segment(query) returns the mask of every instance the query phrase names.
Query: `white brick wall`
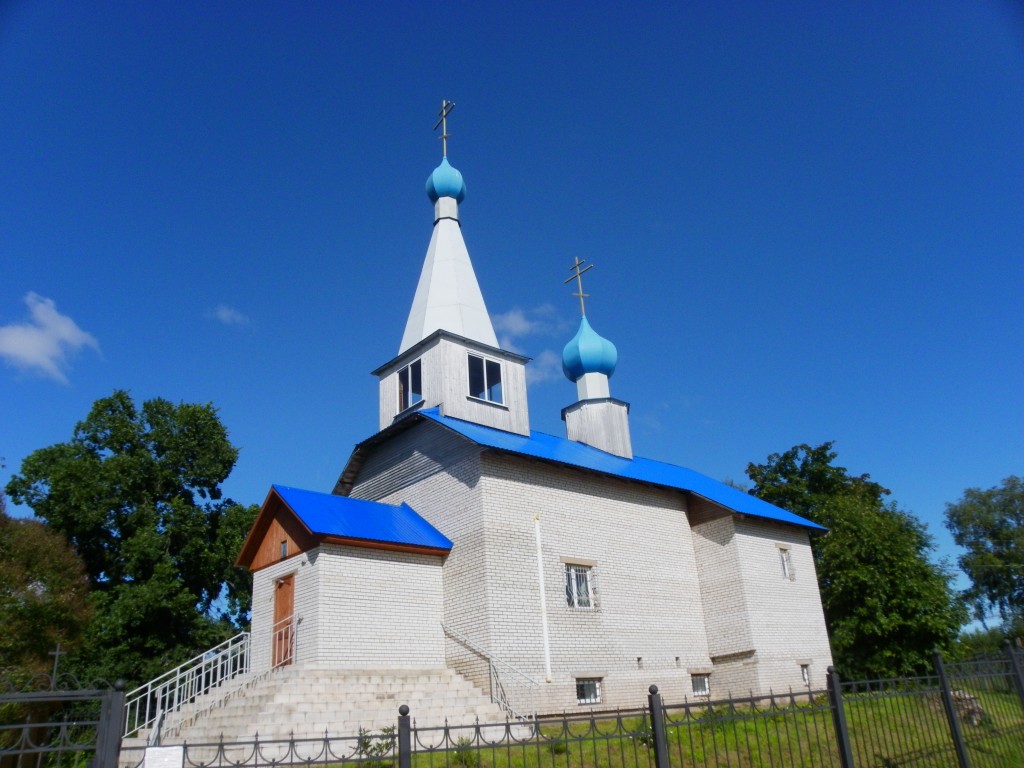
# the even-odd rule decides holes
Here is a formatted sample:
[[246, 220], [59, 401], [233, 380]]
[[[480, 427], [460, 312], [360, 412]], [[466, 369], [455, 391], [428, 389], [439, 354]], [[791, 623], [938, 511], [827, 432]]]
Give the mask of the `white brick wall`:
[[289, 574], [295, 574], [294, 611], [296, 616], [302, 618], [297, 630], [295, 651], [296, 661], [312, 661], [319, 655], [316, 643], [318, 621], [320, 612], [318, 574], [314, 566], [317, 553], [315, 549], [313, 552], [297, 555], [260, 570], [254, 573], [251, 625], [251, 669], [256, 674], [271, 667], [271, 637], [274, 614], [274, 581]]
[[[480, 486], [480, 461], [478, 452], [474, 452], [458, 460], [454, 465], [377, 500], [392, 504], [406, 503], [453, 541], [453, 549], [445, 560], [443, 568], [443, 613], [436, 619], [484, 648], [489, 645], [487, 598], [488, 582], [482, 575], [486, 571], [485, 560], [483, 504]], [[488, 668], [479, 657], [457, 644], [449, 641], [446, 645], [446, 663], [467, 677], [483, 690], [489, 690]], [[422, 424], [418, 429], [439, 430], [443, 428], [432, 424]], [[361, 491], [358, 480], [351, 495], [358, 496]], [[407, 461], [417, 461], [414, 456]]]
[[[715, 663], [712, 695], [761, 693], [803, 689], [800, 664], [810, 665], [812, 687], [822, 687], [826, 668], [832, 663], [808, 534], [800, 529], [771, 522], [740, 517], [704, 501], [693, 503], [691, 512], [710, 651]], [[784, 577], [780, 556], [780, 549], [789, 549], [794, 579]]]
[[290, 573], [295, 573], [296, 662], [318, 662], [341, 668], [440, 668], [445, 666], [444, 645], [439, 618], [442, 610], [442, 579], [441, 558], [437, 556], [327, 545], [255, 572], [252, 617], [252, 670], [257, 673], [271, 666], [271, 628], [273, 621], [274, 580]]
[[[797, 689], [803, 688], [800, 673], [800, 663], [810, 663], [812, 687], [824, 688], [825, 671], [832, 662], [808, 533], [793, 527], [743, 519], [736, 522], [736, 541], [743, 569], [744, 585], [750, 598], [748, 604], [754, 644], [758, 652], [758, 671], [761, 691]], [[779, 552], [780, 545], [790, 549], [794, 579], [783, 578]]]
[[[486, 519], [488, 610], [491, 620], [489, 647], [509, 662], [541, 680], [545, 678], [534, 516], [540, 516], [552, 673], [552, 680], [543, 687], [547, 710], [576, 709], [575, 677], [602, 677], [602, 706], [638, 706], [651, 683], [657, 683], [664, 694], [674, 700], [690, 693], [688, 668], [710, 666], [702, 617], [693, 547], [681, 494], [544, 463], [502, 455], [485, 455], [483, 481]], [[570, 608], [565, 599], [564, 560], [592, 561], [596, 578], [598, 607], [589, 611]]]
[[321, 606], [325, 608], [316, 627], [318, 654], [317, 662], [340, 668], [394, 668], [434, 669], [445, 667], [443, 636], [439, 619], [442, 609], [442, 579], [441, 558], [433, 555], [395, 552], [326, 544], [321, 546], [318, 561]]
[[[690, 671], [711, 671], [711, 696], [800, 688], [800, 663], [811, 663], [812, 684], [819, 685], [830, 658], [807, 536], [800, 529], [739, 517], [693, 497], [688, 515], [686, 494], [497, 452], [458, 454], [456, 462], [378, 500], [393, 504], [407, 502], [455, 543], [443, 567], [443, 622], [502, 659], [542, 682], [546, 677], [534, 518], [540, 517], [552, 676], [541, 688], [541, 711], [576, 710], [575, 677], [602, 677], [602, 706], [637, 706], [655, 682], [669, 701], [692, 697]], [[594, 562], [599, 606], [594, 611], [572, 610], [564, 598], [564, 560]], [[447, 663], [487, 690], [487, 668], [478, 657], [449, 639], [445, 649]], [[778, 544], [790, 547], [796, 580], [782, 579]], [[423, 437], [442, 427], [423, 423]]]

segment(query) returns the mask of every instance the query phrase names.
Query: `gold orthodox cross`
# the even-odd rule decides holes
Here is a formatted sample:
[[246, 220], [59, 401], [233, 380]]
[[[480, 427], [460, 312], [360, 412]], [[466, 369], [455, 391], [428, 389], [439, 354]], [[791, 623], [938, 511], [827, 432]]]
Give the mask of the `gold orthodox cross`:
[[574, 264], [570, 266], [570, 270], [574, 270], [574, 274], [564, 281], [563, 284], [566, 284], [575, 279], [578, 285], [578, 291], [572, 295], [580, 297], [581, 315], [585, 315], [584, 298], [590, 295], [584, 293], [582, 287], [582, 274], [593, 268], [592, 264], [580, 269], [587, 262], [584, 260], [580, 260], [577, 255], [574, 260]]
[[447, 116], [453, 109], [455, 105], [453, 101], [443, 100], [441, 109], [438, 114], [440, 118], [433, 128], [436, 131], [439, 126], [443, 129], [440, 138], [442, 140], [443, 152], [443, 156], [447, 157], [447, 140], [450, 136], [447, 131], [446, 122]]

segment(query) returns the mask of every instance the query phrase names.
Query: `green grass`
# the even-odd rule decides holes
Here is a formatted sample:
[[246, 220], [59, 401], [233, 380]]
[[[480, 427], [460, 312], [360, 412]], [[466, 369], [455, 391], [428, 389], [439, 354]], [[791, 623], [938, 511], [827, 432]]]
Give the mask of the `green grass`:
[[[840, 765], [830, 710], [823, 700], [755, 712], [742, 709], [670, 710], [667, 729], [669, 759], [673, 768], [708, 765], [723, 768], [778, 766], [788, 768], [815, 768]], [[433, 751], [417, 751], [413, 756], [413, 768], [654, 768], [653, 739], [646, 719], [637, 718], [571, 722], [567, 727], [543, 724], [539, 736], [530, 737], [522, 730], [516, 738], [501, 744], [501, 731], [485, 731], [481, 740], [475, 737], [473, 729], [451, 729], [450, 742]], [[845, 708], [855, 766], [934, 768], [956, 765], [956, 755], [941, 699], [934, 691], [896, 694], [873, 693], [845, 697]], [[1019, 768], [1024, 765], [1024, 709], [1015, 693], [973, 692], [985, 713], [977, 725], [962, 724], [972, 768]], [[422, 737], [440, 739], [440, 732], [424, 732]]]

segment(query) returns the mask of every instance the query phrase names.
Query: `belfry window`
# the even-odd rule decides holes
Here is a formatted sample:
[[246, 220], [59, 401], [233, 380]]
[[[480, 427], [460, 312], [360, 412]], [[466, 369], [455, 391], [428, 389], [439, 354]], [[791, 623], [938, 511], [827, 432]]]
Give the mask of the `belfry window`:
[[495, 403], [503, 404], [503, 397], [501, 371], [501, 363], [471, 354], [468, 358], [469, 384], [469, 393], [471, 397]]
[[423, 400], [422, 388], [421, 361], [417, 360], [399, 371], [398, 376], [398, 382], [399, 412], [403, 411]]

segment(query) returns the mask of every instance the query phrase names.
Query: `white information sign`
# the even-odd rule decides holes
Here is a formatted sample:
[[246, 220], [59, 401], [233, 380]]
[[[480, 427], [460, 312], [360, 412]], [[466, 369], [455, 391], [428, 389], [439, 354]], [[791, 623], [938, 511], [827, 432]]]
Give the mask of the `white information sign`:
[[184, 758], [184, 746], [168, 746], [166, 747], [147, 747], [145, 751], [144, 768], [183, 768]]

